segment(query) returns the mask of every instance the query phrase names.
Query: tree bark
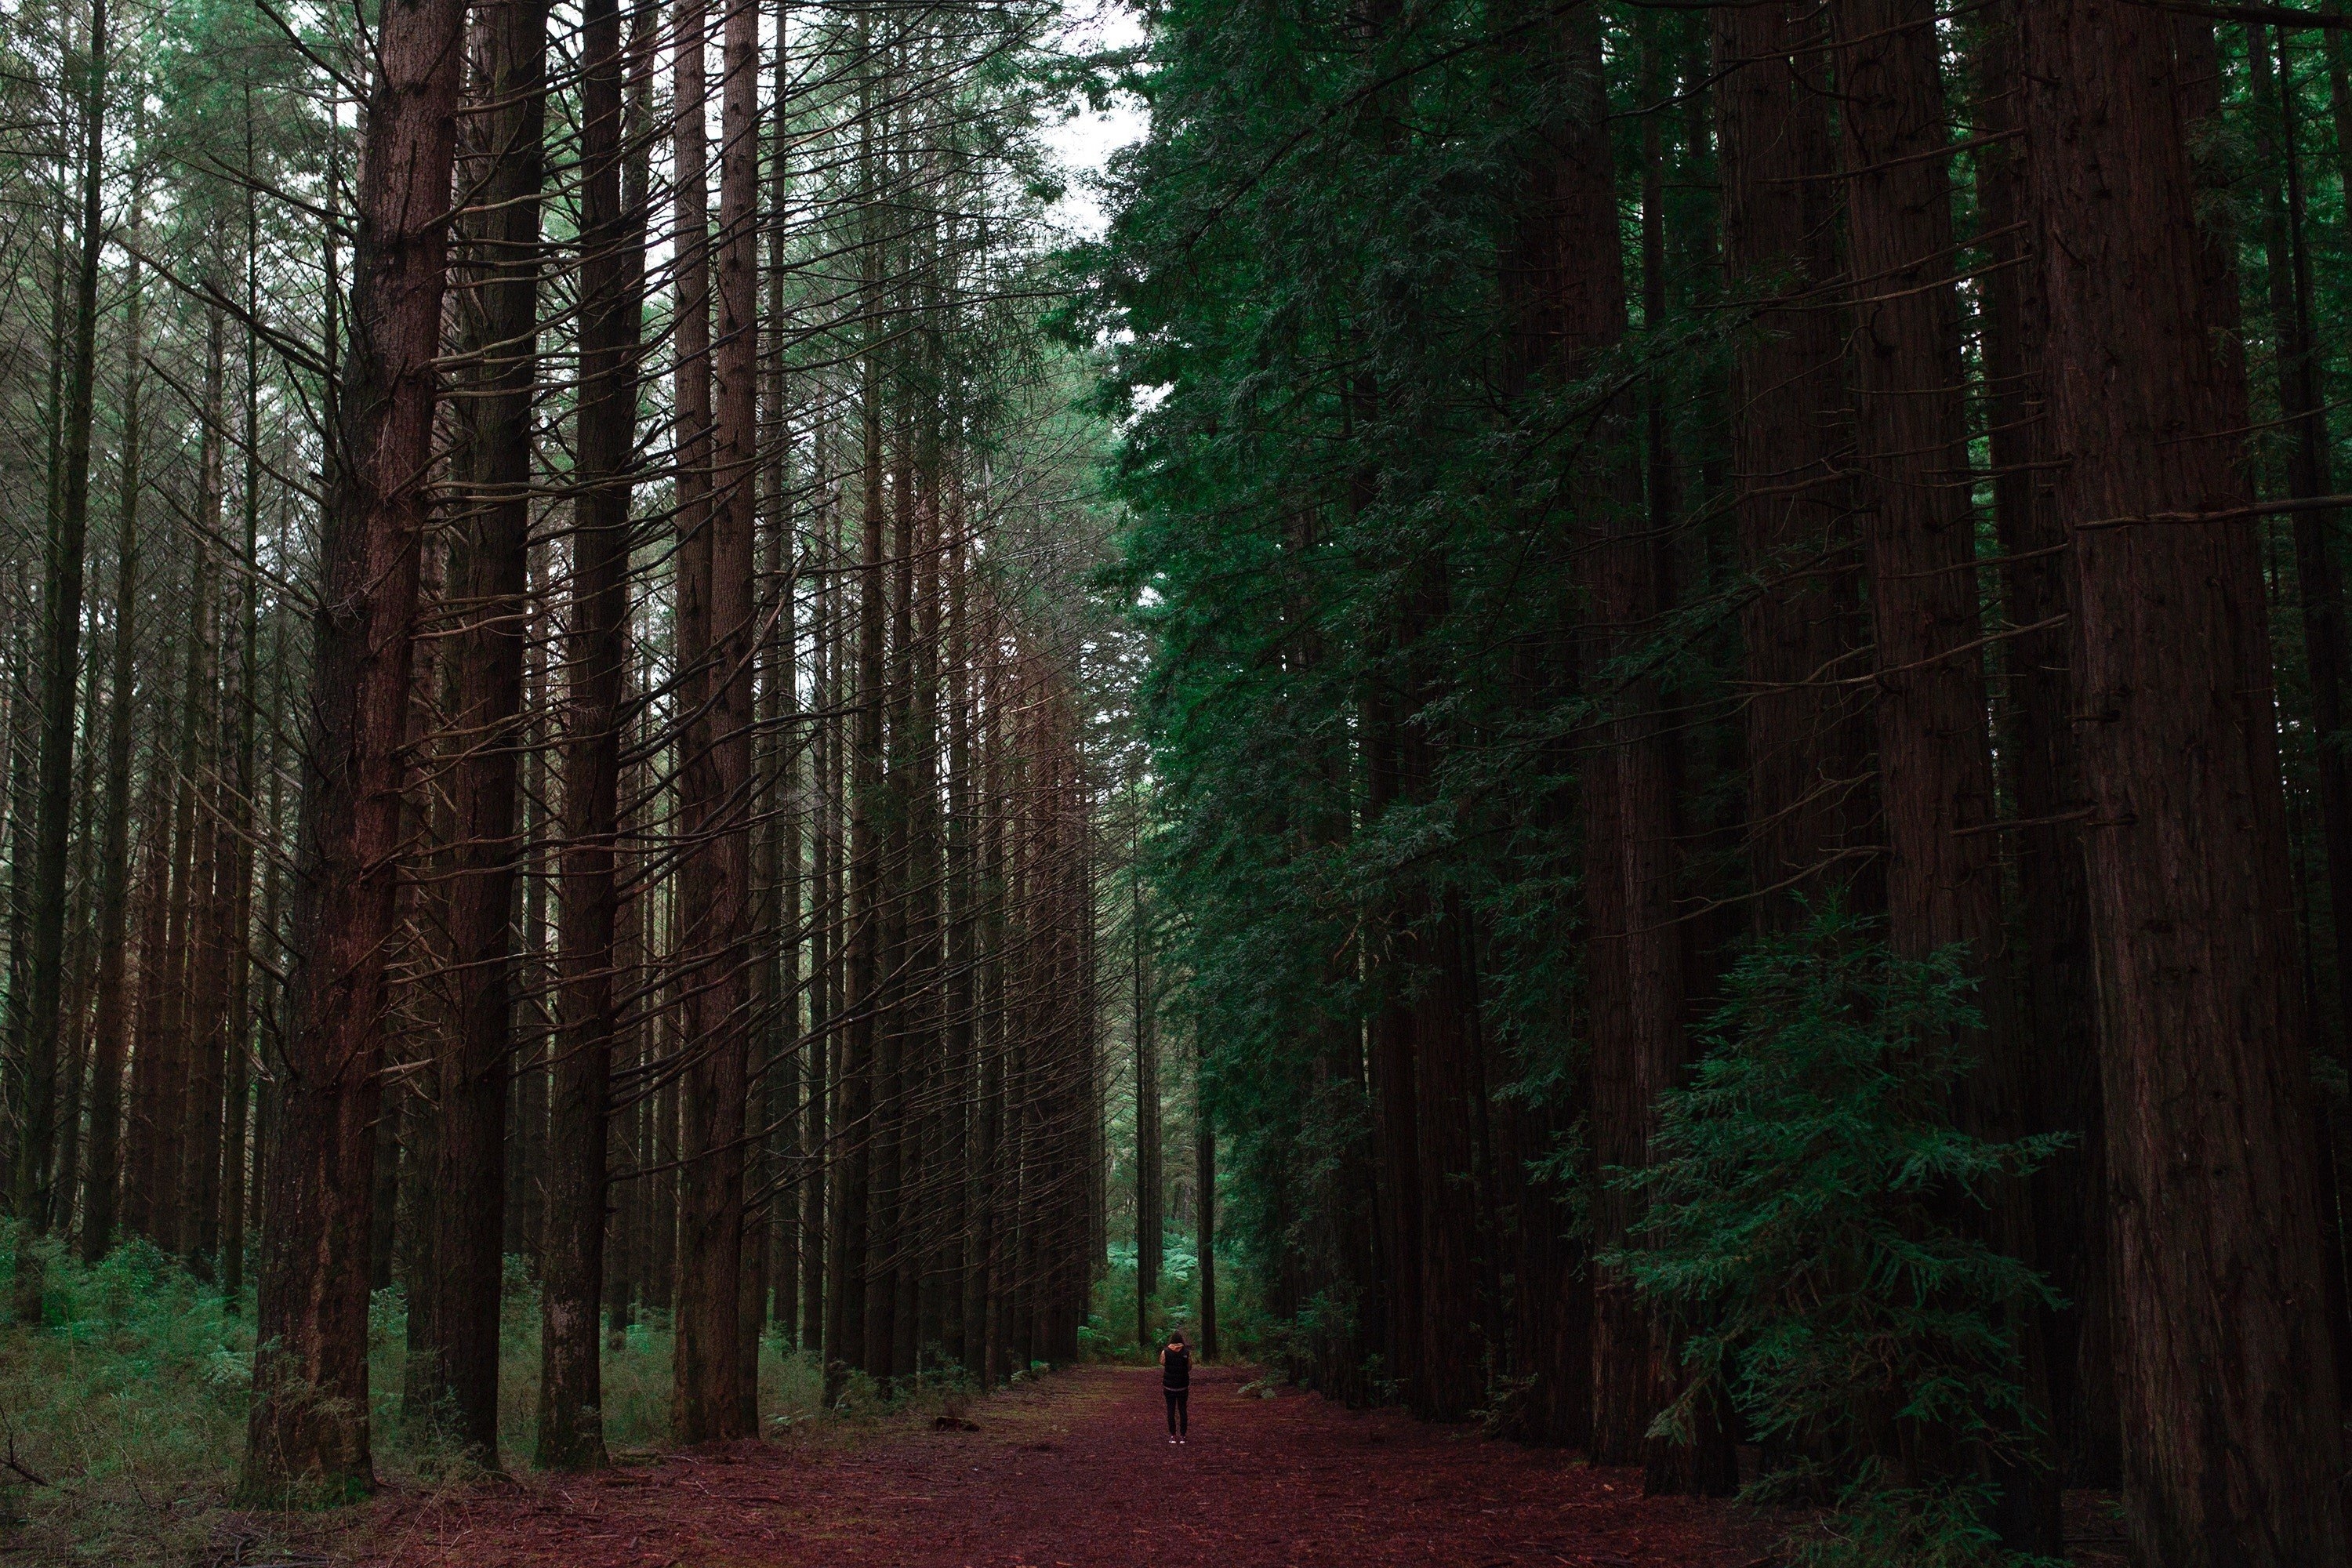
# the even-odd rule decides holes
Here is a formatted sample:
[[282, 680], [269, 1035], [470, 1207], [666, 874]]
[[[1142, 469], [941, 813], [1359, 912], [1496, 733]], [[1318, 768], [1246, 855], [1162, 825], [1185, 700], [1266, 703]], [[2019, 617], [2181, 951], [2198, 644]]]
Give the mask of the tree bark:
[[2305, 1050], [2270, 688], [2261, 552], [2233, 452], [2237, 389], [2215, 340], [2214, 297], [2179, 237], [2195, 230], [2194, 186], [2167, 16], [2112, 0], [2055, 0], [2028, 10], [2028, 103], [2049, 324], [2046, 374], [2059, 510], [2072, 546], [2092, 934], [2105, 1025], [2101, 1044], [2116, 1259], [2126, 1511], [2134, 1563], [2150, 1568], [2341, 1563], [2347, 1553], [2334, 1352], [2326, 1319]]
[[[104, 231], [101, 206], [108, 21], [104, 0], [92, 0], [88, 74], [83, 95], [79, 252], [74, 275], [73, 315], [63, 422], [62, 471], [48, 546], [42, 605], [41, 720], [30, 897], [29, 963], [17, 1059], [19, 1125], [12, 1193], [14, 1213], [27, 1237], [47, 1231], [52, 1204], [58, 1088], [62, 1041], [69, 836], [73, 812], [73, 769], [95, 378], [97, 293]], [[39, 1321], [43, 1272], [38, 1254], [19, 1241], [16, 1310], [19, 1321]]]
[[360, 180], [353, 302], [329, 500], [324, 510], [300, 837], [292, 1022], [270, 1161], [253, 1401], [240, 1493], [252, 1504], [284, 1501], [298, 1490], [343, 1498], [372, 1489], [367, 1364], [367, 1198], [372, 1184], [381, 1077], [386, 952], [393, 939], [411, 680], [410, 654], [437, 385], [435, 367], [446, 281], [446, 224], [466, 9], [464, 0], [395, 0], [380, 20]]
[[[184, 913], [184, 941], [174, 952], [184, 970], [180, 980], [181, 1044], [189, 1063], [178, 1185], [185, 1205], [176, 1245], [198, 1278], [211, 1278], [217, 1244], [219, 1180], [226, 1069], [226, 826], [222, 797], [224, 750], [223, 619], [220, 597], [205, 602], [196, 641], [200, 679], [189, 686], [183, 770], [186, 816], [191, 840]], [[200, 447], [196, 529], [203, 551], [226, 555], [221, 547], [226, 503], [226, 456], [230, 436], [226, 421], [226, 310], [215, 305], [207, 310], [201, 411], [204, 437]]]
[[[1890, 942], [1897, 952], [1918, 959], [1955, 947], [1976, 979], [1989, 1027], [1972, 1045], [1980, 1059], [1961, 1093], [1960, 1119], [1981, 1136], [2011, 1137], [2022, 1129], [2024, 1058], [2010, 1010], [2000, 868], [1990, 827], [1997, 816], [1986, 715], [1965, 418], [1941, 52], [1932, 0], [1841, 0], [1830, 9], [1840, 88], [1853, 312], [1851, 354], [1863, 493], [1863, 525], [1874, 631], [1878, 758], [1885, 838]], [[2055, 1471], [1997, 1463], [1996, 1525], [2006, 1548], [2048, 1554], [2062, 1550]], [[2036, 1255], [2022, 1191], [1989, 1193], [1994, 1244], [2016, 1258]], [[2045, 1405], [2038, 1321], [2021, 1310], [2009, 1327], [2024, 1358], [2029, 1409]], [[1953, 1461], [1939, 1436], [1925, 1443], [1930, 1467]]]
[[583, 14], [582, 102], [581, 342], [583, 392], [577, 417], [572, 602], [566, 664], [568, 717], [562, 797], [566, 816], [561, 865], [557, 1056], [551, 1107], [548, 1215], [542, 1255], [541, 1405], [536, 1458], [542, 1468], [587, 1469], [605, 1463], [597, 1314], [604, 1287], [612, 1058], [616, 1032], [619, 888], [616, 874], [620, 773], [630, 659], [629, 563], [645, 262], [645, 142], [625, 137], [625, 75], [642, 76], [649, 57], [650, 8], [639, 9], [626, 56], [617, 0], [590, 0]]
[[804, 1125], [815, 1090], [809, 1071], [814, 1043], [802, 1030], [805, 998], [814, 992], [814, 974], [803, 972], [803, 949], [809, 938], [803, 882], [808, 790], [803, 783], [810, 730], [800, 716], [800, 604], [804, 554], [795, 533], [793, 425], [786, 363], [789, 172], [791, 5], [780, 0], [776, 7], [766, 221], [770, 235], [764, 275], [768, 336], [762, 387], [769, 426], [762, 489], [774, 590], [780, 596], [773, 637], [764, 652], [761, 713], [771, 764], [762, 780], [768, 883], [763, 917], [776, 948], [772, 1003], [780, 1011], [759, 1025], [770, 1042], [768, 1089], [772, 1310], [787, 1349], [803, 1348], [802, 1279], [811, 1236], [803, 1220], [803, 1187], [808, 1177]]
[[[238, 626], [238, 668], [228, 796], [230, 840], [226, 856], [233, 904], [227, 912], [226, 1046], [228, 1056], [221, 1175], [221, 1280], [227, 1301], [238, 1302], [244, 1288], [248, 1200], [248, 1111], [254, 1056], [254, 1016], [251, 1005], [257, 775], [257, 718], [261, 710], [258, 595], [261, 456], [259, 323], [265, 314], [260, 288], [258, 194], [249, 185], [246, 192], [245, 279], [247, 322], [243, 336], [243, 469], [241, 493], [243, 564]], [[252, 95], [248, 85], [243, 103], [248, 166], [257, 166]]]
[[1982, 22], [1975, 42], [1980, 136], [2000, 139], [1977, 152], [1980, 225], [1988, 255], [1984, 311], [1986, 419], [2008, 636], [2001, 653], [2006, 679], [2001, 749], [2019, 826], [2011, 830], [2023, 944], [2018, 994], [2020, 1038], [2035, 1041], [2026, 1085], [2026, 1129], [2075, 1138], [2032, 1179], [2035, 1260], [2069, 1304], [2043, 1315], [2053, 1430], [2064, 1478], [2078, 1485], [2112, 1488], [2119, 1483], [2105, 1153], [2082, 833], [2072, 816], [2082, 798], [2070, 664], [2065, 533], [2051, 503], [2042, 384], [2045, 315], [2027, 221], [2032, 206], [2021, 101], [2021, 6], [2002, 5]]
[[468, 220], [477, 342], [467, 405], [473, 444], [453, 573], [457, 617], [450, 725], [460, 747], [450, 782], [453, 844], [448, 872], [450, 1016], [436, 1057], [439, 1111], [432, 1262], [438, 1300], [425, 1353], [434, 1364], [433, 1399], [453, 1438], [493, 1468], [497, 1461], [499, 1322], [507, 1225], [508, 1102], [515, 1053], [515, 896], [520, 849], [517, 803], [526, 645], [533, 390], [536, 353], [547, 17], [545, 0], [499, 0], [481, 20], [484, 41], [477, 93], [488, 108], [476, 121], [479, 215]]
[[[1646, 658], [1649, 637], [1672, 598], [1665, 557], [1643, 512], [1640, 455], [1629, 401], [1622, 397], [1593, 410], [1581, 490], [1591, 510], [1580, 521], [1575, 558], [1591, 647], [1581, 659], [1600, 714], [1582, 778], [1593, 1156], [1603, 1169], [1644, 1165], [1658, 1100], [1684, 1061], [1682, 933], [1676, 922], [1673, 771], [1659, 714], [1663, 692]], [[1521, 247], [1527, 270], [1521, 353], [1558, 390], [1585, 375], [1626, 333], [1627, 307], [1599, 26], [1588, 13], [1566, 20], [1559, 44], [1570, 89], [1530, 196]], [[1664, 1335], [1628, 1283], [1612, 1269], [1595, 1273], [1591, 1450], [1596, 1464], [1637, 1463], [1667, 1385]], [[1595, 1243], [1604, 1248], [1625, 1246], [1639, 1213], [1630, 1195], [1605, 1184], [1595, 1193]]]
[[[845, 1142], [828, 1265], [832, 1291], [827, 1306], [827, 1395], [836, 1395], [846, 1371], [871, 1363], [867, 1330], [868, 1208], [871, 1202], [877, 991], [881, 931], [880, 804], [884, 713], [883, 667], [887, 585], [883, 572], [884, 501], [879, 309], [880, 266], [872, 108], [871, 58], [861, 73], [860, 181], [867, 209], [862, 243], [863, 292], [867, 315], [862, 367], [861, 416], [863, 441], [856, 692], [849, 785], [850, 827], [845, 1013], [846, 1028], [837, 1137]], [[860, 53], [871, 57], [861, 17]]]
[[1218, 1354], [1218, 1324], [1215, 1269], [1215, 1210], [1216, 1155], [1213, 1122], [1203, 1083], [1197, 1089], [1195, 1111], [1196, 1230], [1200, 1352], [1203, 1362], [1215, 1362]]
[[1817, 12], [1776, 3], [1717, 8], [1714, 20], [1726, 261], [1735, 296], [1752, 302], [1753, 321], [1735, 345], [1731, 381], [1731, 445], [1741, 566], [1753, 581], [1740, 611], [1748, 796], [1747, 813], [1753, 927], [1761, 933], [1787, 929], [1802, 918], [1799, 899], [1828, 896], [1853, 882], [1875, 804], [1858, 705], [1833, 682], [1854, 668], [1857, 620], [1848, 455], [1853, 441], [1840, 313], [1808, 297], [1840, 273], [1831, 191], [1818, 176], [1834, 166]]
[[[764, 1288], [763, 1256], [746, 1244], [745, 1148], [749, 1065], [753, 734], [756, 727], [758, 394], [758, 0], [729, 0], [724, 23], [718, 260], [719, 333], [715, 352], [718, 399], [714, 469], [709, 704], [713, 795], [704, 829], [716, 837], [708, 857], [710, 972], [698, 991], [703, 1011], [694, 1033], [708, 1045], [701, 1064], [688, 1076], [689, 1182], [682, 1224], [704, 1268], [695, 1271], [709, 1287], [709, 1437], [739, 1437], [756, 1434], [758, 1317], [744, 1344], [743, 1274], [748, 1264], [753, 1294]], [[686, 1322], [698, 1321], [689, 1301]]]
[[1135, 1094], [1138, 1343], [1147, 1349], [1152, 1345], [1151, 1299], [1158, 1290], [1162, 1252], [1161, 1176], [1160, 1163], [1160, 1083], [1154, 1028], [1156, 1002], [1151, 977], [1139, 832], [1132, 868], [1133, 1037]]
[[84, 1185], [81, 1248], [86, 1264], [101, 1261], [113, 1242], [121, 1186], [122, 1078], [131, 1025], [127, 973], [130, 941], [130, 835], [134, 701], [142, 558], [139, 528], [143, 302], [140, 250], [144, 180], [134, 180], [126, 223], [131, 258], [127, 265], [121, 439], [105, 780], [97, 901], [99, 933], [89, 1146]]
[[[131, 1234], [153, 1238], [163, 1185], [160, 1179], [168, 1051], [165, 1026], [165, 987], [170, 967], [166, 959], [173, 859], [173, 792], [168, 788], [170, 733], [163, 723], [152, 726], [144, 801], [135, 1000], [130, 1104], [126, 1125], [121, 1195], [121, 1226]], [[175, 645], [168, 647], [152, 690], [169, 694], [176, 682]]]
[[[840, 508], [838, 480], [820, 506], [816, 541], [820, 564], [811, 650], [813, 695], [817, 713], [827, 715], [812, 734], [810, 824], [813, 896], [806, 1106], [802, 1131], [802, 1348], [816, 1352], [821, 1365], [830, 1366], [835, 1355], [828, 1326], [828, 1283], [832, 1255], [828, 1199], [831, 1189], [836, 1023], [842, 989], [839, 964], [843, 925], [839, 881], [842, 759], [840, 620]], [[820, 434], [821, 470], [832, 474], [830, 430]]]

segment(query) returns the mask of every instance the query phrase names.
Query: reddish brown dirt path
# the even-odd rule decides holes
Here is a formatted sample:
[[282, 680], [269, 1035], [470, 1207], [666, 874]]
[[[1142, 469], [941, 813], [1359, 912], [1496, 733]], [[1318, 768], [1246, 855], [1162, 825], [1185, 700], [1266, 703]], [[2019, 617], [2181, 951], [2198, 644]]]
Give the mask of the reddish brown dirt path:
[[908, 1430], [683, 1455], [580, 1480], [555, 1480], [390, 1509], [379, 1515], [375, 1563], [386, 1568], [1745, 1568], [1760, 1559], [1764, 1532], [1727, 1504], [1641, 1498], [1638, 1473], [1591, 1469], [1556, 1451], [1534, 1451], [1415, 1423], [1393, 1412], [1353, 1413], [1308, 1394], [1267, 1399], [1236, 1393], [1246, 1373], [1225, 1368], [1196, 1372], [1190, 1444], [1167, 1446], [1155, 1370], [1090, 1367], [974, 1406], [979, 1431]]

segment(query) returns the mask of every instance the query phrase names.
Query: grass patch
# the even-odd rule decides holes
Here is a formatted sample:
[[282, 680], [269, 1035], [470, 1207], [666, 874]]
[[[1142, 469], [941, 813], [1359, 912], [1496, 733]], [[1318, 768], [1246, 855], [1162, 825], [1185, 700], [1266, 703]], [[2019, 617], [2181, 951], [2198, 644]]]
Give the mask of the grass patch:
[[[322, 1552], [349, 1517], [251, 1516], [227, 1506], [244, 1447], [253, 1350], [251, 1291], [234, 1303], [150, 1244], [133, 1239], [89, 1268], [43, 1240], [47, 1279], [42, 1324], [0, 1326], [0, 1557], [8, 1563], [163, 1568], [217, 1562], [266, 1562], [281, 1552]], [[407, 1313], [401, 1291], [379, 1291], [371, 1310], [371, 1419], [378, 1479], [402, 1489], [453, 1487], [478, 1478], [479, 1470], [427, 1425], [404, 1421], [401, 1403]], [[653, 1453], [668, 1446], [673, 1339], [664, 1314], [650, 1314], [604, 1352], [604, 1414], [608, 1445], [616, 1455]], [[510, 1259], [503, 1307], [500, 1394], [501, 1463], [514, 1471], [528, 1468], [535, 1434], [540, 1350], [538, 1289], [520, 1259]], [[771, 1433], [823, 1417], [821, 1373], [812, 1356], [784, 1352], [772, 1340], [762, 1346], [762, 1420]], [[946, 1384], [921, 1387], [892, 1407], [946, 1405], [961, 1394]], [[0, 1281], [15, 1279], [16, 1235], [0, 1221]]]

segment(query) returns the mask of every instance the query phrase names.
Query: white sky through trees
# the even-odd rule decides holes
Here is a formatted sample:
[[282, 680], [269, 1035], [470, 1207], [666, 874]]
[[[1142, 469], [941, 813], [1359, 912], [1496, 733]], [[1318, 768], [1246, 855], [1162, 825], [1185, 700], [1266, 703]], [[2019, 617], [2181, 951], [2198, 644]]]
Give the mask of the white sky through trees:
[[[1149, 115], [1142, 102], [1131, 95], [1120, 93], [1105, 111], [1096, 113], [1082, 103], [1074, 117], [1045, 131], [1042, 139], [1068, 174], [1068, 188], [1052, 214], [1056, 223], [1086, 239], [1100, 237], [1108, 217], [1097, 183], [1112, 153], [1143, 137]], [[1142, 41], [1144, 30], [1139, 11], [1120, 0], [1072, 0], [1064, 21], [1064, 41], [1073, 54], [1133, 46]]]

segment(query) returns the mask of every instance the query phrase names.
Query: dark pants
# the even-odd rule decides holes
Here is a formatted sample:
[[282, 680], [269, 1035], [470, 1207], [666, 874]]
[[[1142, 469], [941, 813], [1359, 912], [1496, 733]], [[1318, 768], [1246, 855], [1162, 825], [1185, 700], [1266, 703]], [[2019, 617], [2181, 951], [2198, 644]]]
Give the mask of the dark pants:
[[1171, 1436], [1184, 1436], [1187, 1429], [1189, 1389], [1164, 1389], [1167, 1405], [1169, 1430]]

